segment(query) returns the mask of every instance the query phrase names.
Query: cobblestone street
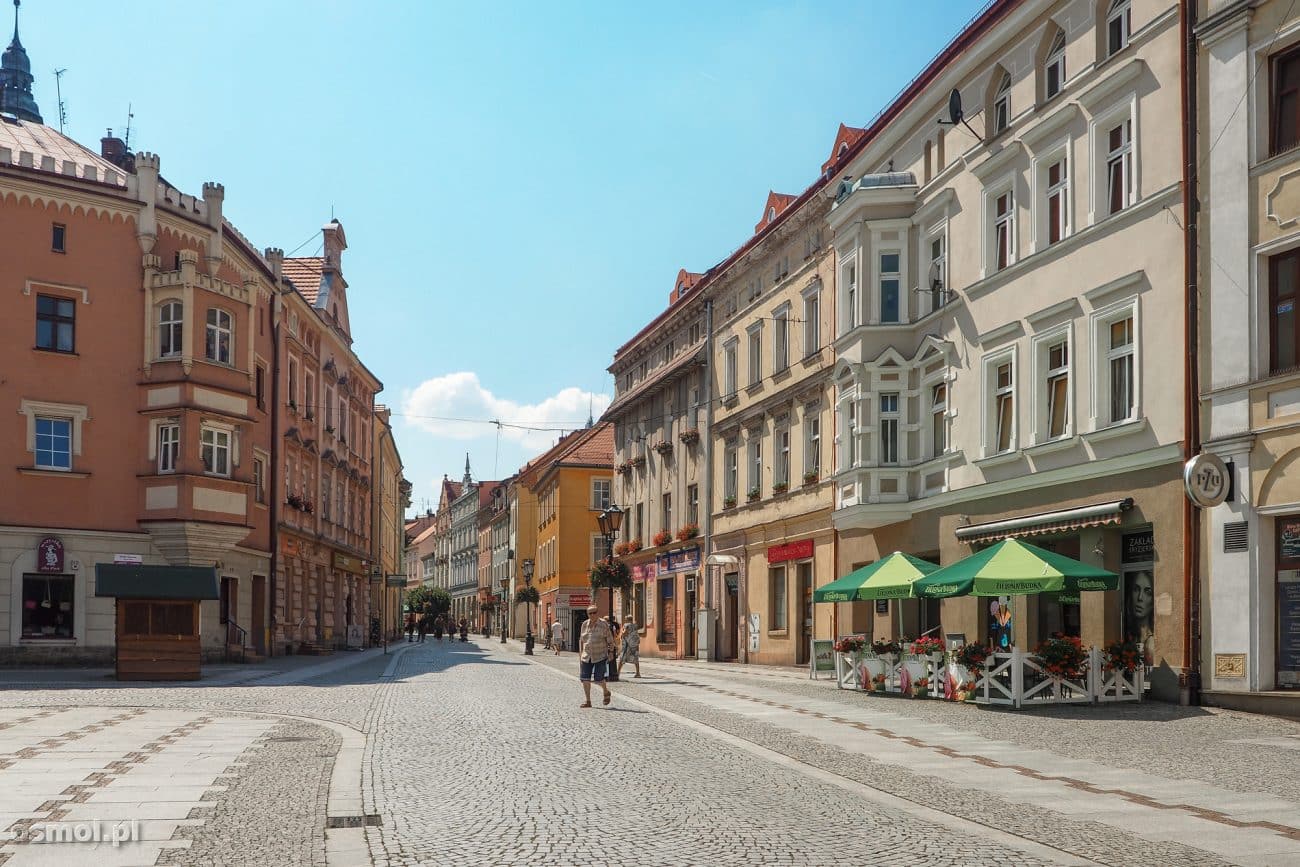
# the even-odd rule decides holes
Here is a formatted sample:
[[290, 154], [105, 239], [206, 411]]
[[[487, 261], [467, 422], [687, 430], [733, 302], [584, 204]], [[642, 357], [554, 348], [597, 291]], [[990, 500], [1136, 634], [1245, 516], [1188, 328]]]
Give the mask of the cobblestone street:
[[[644, 678], [615, 684], [613, 704], [582, 711], [574, 655], [524, 657], [518, 644], [483, 640], [466, 645], [432, 642], [321, 660], [277, 659], [255, 668], [215, 668], [201, 685], [129, 686], [55, 671], [3, 673], [0, 718], [0, 866], [39, 864], [596, 864], [1288, 864], [1300, 862], [1297, 789], [1300, 725], [1271, 718], [1156, 705], [1015, 714], [846, 693], [788, 670], [647, 661]], [[71, 840], [79, 822], [110, 826], [133, 820], [132, 836], [118, 845]], [[63, 842], [37, 842], [40, 829], [69, 828]]]

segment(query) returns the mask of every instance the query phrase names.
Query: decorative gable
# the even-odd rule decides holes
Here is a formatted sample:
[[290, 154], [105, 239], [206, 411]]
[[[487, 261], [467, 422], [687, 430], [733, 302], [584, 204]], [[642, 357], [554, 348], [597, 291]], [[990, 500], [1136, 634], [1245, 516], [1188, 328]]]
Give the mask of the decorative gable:
[[822, 172], [825, 173], [838, 163], [847, 152], [851, 150], [866, 133], [866, 129], [851, 127], [841, 123], [839, 127], [831, 153], [827, 161], [822, 164]]
[[755, 227], [754, 232], [757, 233], [761, 231], [778, 217], [788, 207], [796, 200], [797, 196], [769, 191], [762, 217]]

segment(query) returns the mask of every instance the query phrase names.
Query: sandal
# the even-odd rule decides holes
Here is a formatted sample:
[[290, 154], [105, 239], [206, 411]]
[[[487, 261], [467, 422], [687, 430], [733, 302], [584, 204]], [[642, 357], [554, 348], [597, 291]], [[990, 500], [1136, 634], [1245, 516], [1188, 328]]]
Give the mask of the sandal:
[[612, 697], [612, 692], [606, 691], [603, 698], [603, 705], [609, 705], [611, 701]]
[[591, 708], [592, 706], [591, 702], [587, 701], [579, 705], [580, 708]]

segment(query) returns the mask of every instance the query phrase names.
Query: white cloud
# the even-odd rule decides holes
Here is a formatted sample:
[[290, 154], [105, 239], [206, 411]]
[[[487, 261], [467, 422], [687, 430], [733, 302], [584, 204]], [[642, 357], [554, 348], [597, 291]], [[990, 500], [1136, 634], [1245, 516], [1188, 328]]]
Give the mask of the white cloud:
[[443, 438], [468, 441], [496, 436], [496, 427], [483, 422], [495, 420], [512, 425], [501, 427], [501, 438], [519, 444], [523, 449], [539, 452], [553, 444], [560, 434], [554, 430], [532, 431], [524, 429], [534, 427], [571, 430], [584, 425], [590, 413], [598, 419], [610, 403], [610, 396], [584, 391], [575, 387], [566, 388], [535, 403], [521, 403], [497, 396], [483, 386], [475, 372], [461, 371], [429, 379], [403, 394], [402, 411], [405, 422], [412, 427]]

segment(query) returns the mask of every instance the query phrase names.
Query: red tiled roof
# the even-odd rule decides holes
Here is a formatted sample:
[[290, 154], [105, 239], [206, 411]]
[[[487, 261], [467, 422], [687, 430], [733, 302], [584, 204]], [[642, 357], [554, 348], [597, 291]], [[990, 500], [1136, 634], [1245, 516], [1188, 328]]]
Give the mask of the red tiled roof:
[[760, 220], [756, 225], [754, 231], [757, 233], [781, 216], [786, 209], [800, 197], [795, 195], [785, 194], [769, 191]]
[[323, 257], [284, 258], [282, 273], [292, 281], [299, 292], [310, 304], [315, 305], [321, 280], [324, 261]]
[[613, 466], [614, 446], [614, 432], [613, 423], [603, 422], [581, 433], [585, 435], [576, 438], [569, 451], [561, 456], [558, 463], [563, 464], [602, 465]]
[[841, 155], [852, 148], [867, 132], [865, 128], [850, 127], [841, 122], [829, 159], [822, 164], [822, 173], [826, 172], [837, 163]]
[[492, 492], [500, 483], [500, 480], [479, 481], [478, 486], [478, 499], [480, 509], [486, 506], [490, 503]]

